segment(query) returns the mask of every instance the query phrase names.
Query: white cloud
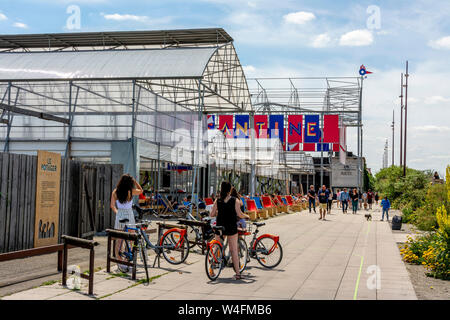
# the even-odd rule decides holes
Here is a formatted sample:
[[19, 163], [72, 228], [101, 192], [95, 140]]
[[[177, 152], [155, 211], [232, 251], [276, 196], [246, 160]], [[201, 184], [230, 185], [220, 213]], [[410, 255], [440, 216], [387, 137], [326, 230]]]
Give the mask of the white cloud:
[[243, 69], [246, 74], [250, 73], [254, 73], [256, 70], [256, 68], [254, 66], [250, 65], [247, 65], [243, 66]]
[[423, 125], [425, 126], [416, 126], [412, 128], [412, 130], [424, 132], [430, 132], [434, 133], [439, 132], [450, 132], [450, 127], [446, 126], [427, 125]]
[[424, 104], [430, 105], [440, 103], [450, 102], [450, 98], [446, 98], [438, 95], [437, 96], [433, 96], [425, 98], [424, 102], [426, 103]]
[[293, 12], [283, 16], [284, 21], [288, 23], [299, 24], [299, 25], [304, 24], [309, 21], [313, 20], [316, 18], [314, 14], [310, 12], [298, 11], [300, 12]]
[[29, 27], [25, 24], [20, 22], [17, 22], [13, 24], [14, 27], [21, 28], [25, 29]]
[[0, 21], [3, 21], [8, 19], [7, 16], [2, 13], [0, 13]]
[[450, 36], [446, 36], [436, 40], [433, 40], [428, 43], [430, 47], [434, 48], [435, 49], [450, 49]]
[[327, 46], [331, 41], [331, 40], [330, 36], [326, 33], [322, 34], [321, 34], [315, 37], [311, 46], [315, 48], [322, 48], [327, 47]]
[[361, 30], [356, 30], [346, 33], [345, 34], [341, 36], [339, 44], [342, 46], [366, 46], [372, 44], [374, 39], [373, 40], [373, 35], [371, 31], [364, 29], [359, 29]]
[[103, 17], [108, 20], [123, 21], [130, 21], [128, 20], [142, 22], [148, 21], [148, 17], [146, 16], [140, 16], [128, 14], [120, 14], [116, 13], [112, 14], [103, 14], [102, 12]]

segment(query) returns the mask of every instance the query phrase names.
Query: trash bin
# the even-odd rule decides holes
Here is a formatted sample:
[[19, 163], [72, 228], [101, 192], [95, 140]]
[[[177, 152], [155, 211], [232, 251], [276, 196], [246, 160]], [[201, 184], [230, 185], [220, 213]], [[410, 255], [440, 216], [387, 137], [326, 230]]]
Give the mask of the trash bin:
[[392, 230], [401, 230], [402, 222], [402, 217], [400, 216], [395, 215], [392, 219]]

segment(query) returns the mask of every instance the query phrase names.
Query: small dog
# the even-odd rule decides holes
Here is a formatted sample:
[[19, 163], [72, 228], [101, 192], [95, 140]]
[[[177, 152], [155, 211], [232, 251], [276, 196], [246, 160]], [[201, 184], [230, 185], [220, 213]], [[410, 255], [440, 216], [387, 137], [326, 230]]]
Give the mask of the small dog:
[[366, 221], [372, 220], [372, 215], [370, 213], [366, 213], [365, 216], [365, 218], [368, 220]]

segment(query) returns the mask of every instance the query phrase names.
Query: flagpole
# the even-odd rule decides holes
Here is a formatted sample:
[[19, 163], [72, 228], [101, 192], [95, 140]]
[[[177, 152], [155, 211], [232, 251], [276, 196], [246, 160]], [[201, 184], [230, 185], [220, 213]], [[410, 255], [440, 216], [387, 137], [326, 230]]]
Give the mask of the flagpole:
[[406, 174], [406, 158], [407, 138], [407, 108], [408, 88], [408, 76], [409, 78], [408, 69], [408, 61], [406, 61], [406, 65], [405, 84], [405, 124], [404, 143], [404, 152], [403, 157], [404, 155], [403, 166], [403, 175], [405, 178]]

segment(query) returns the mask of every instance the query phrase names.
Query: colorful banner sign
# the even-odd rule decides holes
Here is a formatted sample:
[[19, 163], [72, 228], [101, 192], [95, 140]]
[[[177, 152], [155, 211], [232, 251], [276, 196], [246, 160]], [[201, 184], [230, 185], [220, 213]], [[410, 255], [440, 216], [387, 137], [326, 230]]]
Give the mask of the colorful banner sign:
[[215, 127], [215, 115], [207, 115], [207, 125], [208, 129], [214, 129]]
[[279, 138], [284, 150], [286, 150], [285, 146], [284, 133], [284, 116], [282, 115], [270, 115], [269, 118], [269, 137], [272, 138]]
[[256, 138], [268, 138], [268, 116], [266, 115], [254, 115], [254, 126], [256, 134]]
[[328, 143], [338, 143], [339, 141], [339, 115], [324, 115], [324, 122], [323, 129], [324, 133], [323, 142]]
[[305, 115], [304, 137], [304, 143], [316, 143], [320, 142], [320, 134], [319, 119], [319, 115]]
[[250, 124], [249, 119], [249, 115], [235, 115], [235, 133], [234, 138], [249, 138], [249, 128]]
[[288, 128], [287, 133], [288, 151], [300, 151], [300, 145], [302, 142], [302, 128], [303, 116], [301, 115], [288, 115]]
[[233, 115], [219, 115], [219, 130], [223, 132], [226, 138], [233, 138]]

